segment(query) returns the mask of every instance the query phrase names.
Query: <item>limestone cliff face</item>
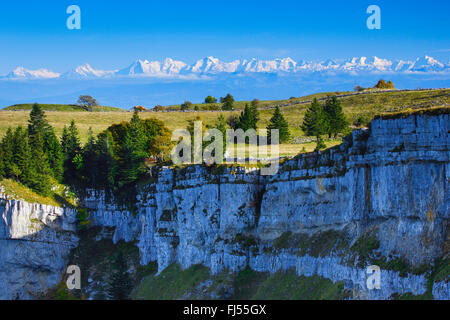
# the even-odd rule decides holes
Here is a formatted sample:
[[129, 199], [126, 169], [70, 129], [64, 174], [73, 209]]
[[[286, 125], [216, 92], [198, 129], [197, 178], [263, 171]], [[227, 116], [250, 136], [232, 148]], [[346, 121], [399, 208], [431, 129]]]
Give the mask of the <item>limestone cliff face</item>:
[[[103, 191], [90, 190], [84, 200], [94, 226], [115, 228], [113, 240], [137, 241], [142, 265], [156, 260], [161, 271], [174, 262], [185, 268], [198, 263], [208, 266], [213, 273], [241, 270], [248, 266], [257, 271], [273, 272], [294, 269], [298, 275], [318, 275], [333, 281], [345, 281], [345, 289], [352, 290], [354, 299], [386, 299], [406, 293], [421, 295], [431, 290], [435, 299], [450, 299], [449, 275], [436, 276], [439, 263], [448, 263], [448, 248], [450, 159], [449, 114], [434, 115], [418, 115], [395, 119], [375, 119], [368, 130], [357, 130], [338, 147], [323, 152], [303, 155], [283, 163], [277, 175], [265, 177], [254, 169], [220, 167], [190, 166], [180, 169], [162, 168], [154, 181], [141, 188], [137, 200], [138, 213], [133, 214], [119, 207], [113, 198], [106, 198]], [[11, 200], [0, 194], [0, 299], [28, 298], [55, 285], [60, 281], [68, 253], [78, 243], [75, 235], [76, 211]], [[381, 267], [381, 288], [368, 290], [366, 267], [373, 264]]]
[[[377, 119], [372, 122], [370, 130], [358, 130], [340, 146], [322, 153], [307, 154], [283, 163], [278, 174], [267, 177], [260, 176], [258, 171], [239, 168], [207, 168], [203, 166], [192, 166], [177, 170], [165, 168], [158, 173], [157, 181], [142, 188], [137, 202], [138, 212], [135, 216], [117, 207], [112, 200], [107, 202], [102, 192], [91, 191], [85, 202], [96, 225], [117, 227], [113, 239], [138, 240], [142, 264], [157, 260], [160, 271], [175, 261], [185, 268], [195, 264], [207, 265], [215, 274], [225, 270], [238, 271], [248, 265], [255, 270], [274, 272], [278, 270], [295, 269], [298, 275], [319, 275], [334, 281], [346, 280], [346, 288], [354, 291], [354, 298], [385, 299], [395, 294], [411, 293], [415, 295], [425, 294], [430, 271], [424, 272], [439, 258], [448, 258], [448, 242], [450, 157], [449, 114], [437, 115], [419, 115], [387, 120]], [[366, 267], [375, 262], [382, 265], [381, 290], [368, 290], [366, 284]], [[448, 280], [433, 283], [434, 298], [450, 299]]]
[[47, 290], [55, 286], [60, 282], [66, 266], [68, 256], [72, 248], [76, 247], [78, 239], [76, 235], [76, 220], [77, 212], [72, 209], [67, 209], [39, 204], [32, 204], [22, 200], [11, 200], [4, 194], [0, 193], [0, 299], [31, 299], [40, 294], [45, 294]]

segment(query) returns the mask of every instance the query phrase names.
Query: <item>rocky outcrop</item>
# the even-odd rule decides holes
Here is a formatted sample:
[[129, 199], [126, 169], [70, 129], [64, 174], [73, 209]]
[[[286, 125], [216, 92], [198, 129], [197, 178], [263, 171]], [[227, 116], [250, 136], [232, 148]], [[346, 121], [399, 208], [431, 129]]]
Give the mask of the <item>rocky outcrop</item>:
[[67, 260], [71, 249], [76, 247], [78, 240], [76, 233], [77, 212], [73, 209], [56, 207], [48, 205], [32, 204], [22, 200], [10, 200], [7, 195], [0, 193], [0, 299], [31, 299], [46, 293], [48, 289], [55, 287], [61, 280], [66, 267]]
[[[92, 227], [114, 228], [113, 241], [137, 242], [142, 266], [156, 260], [160, 272], [175, 262], [185, 268], [199, 264], [206, 266], [215, 274], [226, 271], [239, 271], [248, 266], [256, 271], [273, 273], [280, 270], [294, 270], [300, 276], [318, 276], [345, 284], [345, 290], [352, 292], [354, 299], [386, 299], [405, 294], [430, 295], [436, 299], [449, 299], [448, 250], [450, 156], [449, 115], [445, 113], [437, 115], [420, 114], [389, 119], [376, 118], [369, 129], [357, 130], [339, 146], [322, 152], [302, 155], [281, 164], [279, 172], [272, 176], [261, 176], [256, 168], [189, 166], [182, 168], [161, 168], [154, 177], [155, 181], [139, 188], [136, 211], [132, 213], [102, 191], [89, 190], [82, 203], [88, 209]], [[31, 299], [60, 283], [71, 250], [77, 246], [77, 213], [74, 209], [60, 208], [11, 199], [0, 193], [0, 299]], [[367, 269], [372, 264], [381, 268], [380, 289], [370, 289], [367, 285], [368, 276]], [[77, 263], [75, 254], [71, 263]]]
[[[283, 163], [276, 175], [266, 177], [260, 176], [258, 171], [232, 167], [209, 168], [202, 166], [190, 166], [180, 169], [163, 168], [157, 175], [157, 181], [140, 189], [137, 206], [138, 211], [135, 215], [117, 206], [113, 200], [107, 201], [102, 191], [90, 191], [84, 203], [89, 208], [94, 225], [116, 227], [114, 240], [138, 240], [142, 264], [157, 260], [160, 271], [175, 262], [186, 268], [195, 264], [203, 264], [216, 273], [226, 270], [237, 271], [249, 265], [253, 270], [274, 272], [278, 270], [295, 269], [298, 275], [317, 275], [336, 281], [345, 281], [347, 289], [353, 290], [354, 298], [383, 299], [407, 293], [418, 295], [425, 294], [430, 276], [437, 258], [448, 259], [449, 183], [450, 173], [449, 114], [432, 115], [419, 114], [395, 119], [375, 119], [368, 130], [356, 130], [341, 146], [319, 153], [303, 155]], [[381, 265], [381, 289], [368, 290], [366, 267], [372, 264]], [[445, 281], [433, 284], [434, 298], [449, 299], [448, 276]]]

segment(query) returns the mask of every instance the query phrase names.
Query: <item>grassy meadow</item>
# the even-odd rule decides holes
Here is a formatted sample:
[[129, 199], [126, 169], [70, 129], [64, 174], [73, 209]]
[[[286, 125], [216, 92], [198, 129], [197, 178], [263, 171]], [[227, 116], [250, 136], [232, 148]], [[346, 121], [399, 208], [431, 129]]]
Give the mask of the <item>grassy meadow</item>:
[[[341, 100], [344, 112], [349, 122], [353, 123], [361, 116], [371, 119], [376, 115], [384, 112], [405, 110], [411, 108], [426, 107], [448, 105], [450, 101], [450, 89], [437, 89], [435, 90], [383, 92], [374, 91], [369, 93], [339, 98]], [[71, 120], [75, 121], [80, 132], [82, 142], [86, 141], [89, 128], [96, 134], [104, 130], [112, 124], [131, 119], [131, 112], [111, 107], [102, 107], [106, 112], [88, 112], [77, 110], [72, 110], [70, 104], [56, 109], [65, 111], [55, 111], [55, 105], [43, 105], [49, 122], [55, 129], [58, 136], [62, 134], [63, 127], [69, 124]], [[273, 109], [263, 109], [279, 105], [290, 105], [281, 107], [282, 112], [289, 124], [293, 142], [305, 136], [300, 127], [306, 110], [309, 106], [309, 103], [298, 104], [302, 101], [308, 101], [315, 97], [322, 98], [335, 94], [347, 94], [344, 92], [334, 92], [330, 93], [320, 93], [313, 95], [285, 100], [271, 101], [260, 101], [260, 120], [258, 124], [259, 128], [266, 128], [273, 113]], [[144, 119], [155, 118], [164, 122], [169, 129], [186, 128], [188, 121], [200, 116], [207, 125], [213, 125], [221, 112], [226, 118], [233, 114], [239, 115], [240, 111], [208, 111], [186, 112], [177, 111], [173, 112], [143, 112], [139, 115]], [[4, 135], [8, 127], [13, 127], [19, 125], [26, 126], [30, 111], [10, 111], [18, 106], [0, 110], [0, 136]], [[306, 143], [304, 144], [290, 144], [282, 145], [280, 151], [281, 155], [292, 155], [302, 152], [303, 146], [307, 152], [314, 149], [314, 143]], [[236, 108], [243, 107], [248, 101], [236, 102]], [[328, 141], [327, 146], [336, 145], [335, 141]], [[165, 108], [177, 108], [180, 106], [169, 106]]]

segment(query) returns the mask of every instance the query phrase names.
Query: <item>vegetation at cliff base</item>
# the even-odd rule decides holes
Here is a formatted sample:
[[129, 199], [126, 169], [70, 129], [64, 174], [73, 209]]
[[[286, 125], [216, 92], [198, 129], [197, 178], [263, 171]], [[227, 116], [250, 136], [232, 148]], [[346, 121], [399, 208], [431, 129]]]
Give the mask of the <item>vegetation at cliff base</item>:
[[312, 299], [341, 300], [349, 297], [351, 293], [344, 289], [344, 282], [334, 282], [316, 275], [309, 277], [299, 276], [292, 270], [284, 272], [280, 271], [273, 274], [253, 271], [248, 267], [237, 273], [224, 272], [211, 276], [209, 268], [199, 265], [194, 265], [183, 271], [178, 264], [172, 264], [156, 276], [150, 275], [143, 279], [134, 292], [131, 298], [139, 300], [203, 299], [254, 300], [305, 300]]

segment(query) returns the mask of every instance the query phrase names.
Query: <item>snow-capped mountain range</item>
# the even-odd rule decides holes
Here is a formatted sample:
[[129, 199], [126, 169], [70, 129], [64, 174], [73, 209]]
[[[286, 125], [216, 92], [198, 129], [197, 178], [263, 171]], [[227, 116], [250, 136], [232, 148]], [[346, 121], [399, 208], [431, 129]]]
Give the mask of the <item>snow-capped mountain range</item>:
[[182, 61], [178, 61], [168, 58], [163, 61], [137, 60], [126, 68], [115, 70], [97, 70], [86, 64], [77, 67], [70, 71], [63, 73], [54, 72], [47, 69], [30, 70], [20, 66], [8, 74], [0, 77], [0, 79], [16, 80], [21, 79], [27, 80], [40, 79], [91, 79], [125, 77], [179, 77], [183, 78], [219, 75], [220, 74], [251, 74], [264, 73], [268, 74], [311, 73], [324, 73], [328, 72], [341, 73], [434, 73], [443, 73], [450, 72], [450, 63], [445, 64], [429, 56], [423, 56], [412, 61], [398, 60], [394, 61], [376, 57], [369, 58], [365, 57], [357, 57], [340, 61], [330, 59], [322, 62], [300, 61], [296, 62], [290, 58], [282, 58], [271, 60], [246, 59], [225, 62], [213, 57], [208, 57], [197, 61], [190, 65]]

